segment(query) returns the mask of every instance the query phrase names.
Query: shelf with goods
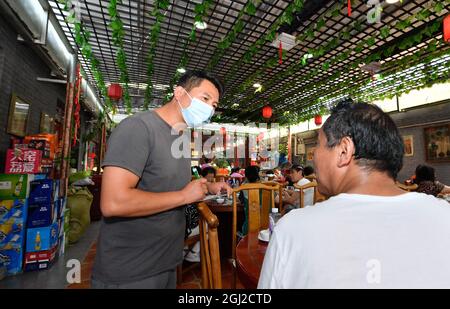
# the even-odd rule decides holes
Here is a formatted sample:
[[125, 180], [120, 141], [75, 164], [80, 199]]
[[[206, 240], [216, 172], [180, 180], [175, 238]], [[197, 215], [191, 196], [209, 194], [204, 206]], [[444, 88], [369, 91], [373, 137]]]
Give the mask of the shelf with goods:
[[13, 139], [10, 147], [7, 151], [4, 174], [0, 174], [0, 267], [6, 276], [18, 274], [22, 272], [49, 268], [59, 255], [64, 253], [65, 241], [64, 217], [66, 213], [66, 198], [61, 193], [59, 175], [60, 150], [58, 148], [56, 136], [51, 134], [38, 134], [19, 139]]

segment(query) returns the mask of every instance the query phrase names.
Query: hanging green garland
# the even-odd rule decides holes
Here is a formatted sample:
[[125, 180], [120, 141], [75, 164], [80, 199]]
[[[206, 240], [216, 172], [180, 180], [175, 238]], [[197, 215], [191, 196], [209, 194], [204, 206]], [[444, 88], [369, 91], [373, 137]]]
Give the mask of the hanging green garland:
[[147, 58], [147, 84], [144, 102], [144, 110], [148, 110], [150, 102], [152, 98], [153, 92], [153, 85], [152, 78], [154, 71], [154, 63], [153, 63], [156, 51], [156, 47], [159, 39], [160, 33], [161, 25], [165, 18], [165, 16], [161, 11], [167, 10], [170, 4], [170, 0], [156, 0], [153, 9], [149, 15], [155, 18], [155, 22], [150, 29], [149, 40], [149, 50]]
[[242, 32], [245, 26], [243, 19], [245, 15], [251, 16], [255, 16], [257, 9], [261, 2], [261, 0], [248, 0], [246, 4], [239, 13], [236, 20], [234, 25], [230, 31], [219, 43], [216, 50], [210, 60], [207, 66], [208, 70], [212, 71], [218, 63], [223, 55], [229, 47], [231, 47], [233, 43], [241, 32]]
[[202, 4], [197, 4], [194, 9], [195, 14], [194, 21], [191, 31], [185, 43], [184, 42], [183, 52], [175, 74], [171, 80], [170, 85], [167, 91], [165, 99], [166, 102], [170, 100], [173, 94], [173, 89], [175, 85], [178, 81], [182, 74], [179, 70], [183, 68], [185, 69], [189, 59], [188, 56], [188, 46], [196, 40], [196, 28], [195, 23], [202, 23], [206, 16], [210, 7], [214, 1], [212, 0], [203, 0]]
[[125, 105], [127, 110], [127, 114], [132, 114], [132, 105], [130, 96], [129, 91], [129, 77], [126, 62], [126, 55], [124, 51], [124, 47], [123, 39], [125, 35], [123, 24], [117, 11], [117, 4], [122, 4], [122, 0], [110, 0], [108, 8], [109, 14], [111, 19], [110, 26], [112, 30], [112, 39], [113, 43], [117, 48], [116, 57], [117, 57], [116, 61], [120, 72], [120, 82], [124, 85], [124, 89], [123, 93]]
[[98, 88], [105, 101], [105, 110], [107, 114], [112, 109], [112, 103], [110, 99], [107, 94], [107, 91], [103, 76], [103, 75], [99, 69], [99, 62], [92, 52], [92, 47], [89, 42], [90, 32], [84, 29], [84, 27], [81, 21], [77, 20], [75, 13], [72, 9], [72, 2], [69, 0], [58, 0], [58, 4], [59, 3], [63, 5], [63, 9], [68, 15], [66, 18], [66, 23], [74, 25], [75, 35], [75, 41], [80, 49], [81, 53], [89, 62], [91, 67], [91, 71], [96, 82]]

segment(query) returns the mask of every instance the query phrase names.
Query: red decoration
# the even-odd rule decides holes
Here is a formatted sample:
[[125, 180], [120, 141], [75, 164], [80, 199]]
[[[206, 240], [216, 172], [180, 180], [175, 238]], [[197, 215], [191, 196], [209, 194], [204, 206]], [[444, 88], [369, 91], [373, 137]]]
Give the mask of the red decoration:
[[80, 64], [78, 64], [76, 73], [77, 77], [75, 86], [76, 92], [74, 100], [75, 109], [73, 117], [74, 117], [74, 126], [75, 126], [72, 146], [74, 147], [75, 146], [78, 139], [78, 130], [80, 126], [80, 104], [79, 100], [81, 91], [81, 85], [82, 77], [80, 71]]
[[351, 17], [352, 13], [352, 11], [351, 0], [348, 0], [348, 16]]
[[265, 106], [262, 110], [262, 114], [264, 118], [268, 119], [272, 117], [273, 110], [272, 109], [270, 106]]
[[322, 116], [320, 115], [316, 115], [314, 118], [314, 122], [316, 126], [318, 126], [322, 124]]
[[283, 62], [283, 52], [282, 43], [280, 40], [279, 49], [279, 64], [281, 65]]
[[450, 43], [450, 14], [444, 18], [443, 30], [444, 28], [444, 41], [448, 43]]
[[122, 92], [123, 94], [122, 87], [119, 85], [121, 84], [111, 84], [108, 89], [108, 96], [113, 100], [120, 100], [122, 97]]
[[221, 135], [225, 135], [226, 133], [226, 128], [225, 127], [221, 127], [220, 129], [220, 133]]
[[264, 138], [264, 134], [262, 131], [257, 137], [257, 142], [259, 142], [263, 140]]

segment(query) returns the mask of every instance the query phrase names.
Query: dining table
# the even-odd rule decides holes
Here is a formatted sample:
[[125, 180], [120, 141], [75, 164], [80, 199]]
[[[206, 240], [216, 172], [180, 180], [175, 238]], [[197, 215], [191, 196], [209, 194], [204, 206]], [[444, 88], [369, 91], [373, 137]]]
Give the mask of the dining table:
[[[205, 202], [212, 212], [218, 217], [219, 223], [218, 230], [219, 246], [220, 256], [223, 258], [232, 258], [232, 233], [233, 211], [233, 206], [231, 198], [223, 202], [225, 203], [218, 203], [216, 199], [210, 199]], [[241, 227], [245, 219], [244, 214], [244, 206], [238, 199], [237, 204], [237, 223], [239, 228]]]
[[268, 246], [268, 242], [261, 241], [258, 237], [259, 232], [251, 232], [242, 238], [239, 242], [236, 248], [236, 265], [238, 278], [244, 287], [248, 289], [256, 289], [257, 287], [266, 251]]

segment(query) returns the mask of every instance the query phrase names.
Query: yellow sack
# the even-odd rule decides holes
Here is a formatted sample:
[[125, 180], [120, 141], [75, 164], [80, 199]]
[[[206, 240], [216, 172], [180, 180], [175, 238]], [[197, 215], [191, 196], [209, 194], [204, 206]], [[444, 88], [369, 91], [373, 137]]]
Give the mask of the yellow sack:
[[67, 195], [67, 206], [70, 210], [70, 219], [69, 223], [70, 227], [68, 235], [69, 244], [76, 243], [85, 232], [87, 228], [90, 224], [90, 208], [93, 200], [93, 196], [89, 190], [85, 186], [79, 189], [71, 188], [70, 189]]

